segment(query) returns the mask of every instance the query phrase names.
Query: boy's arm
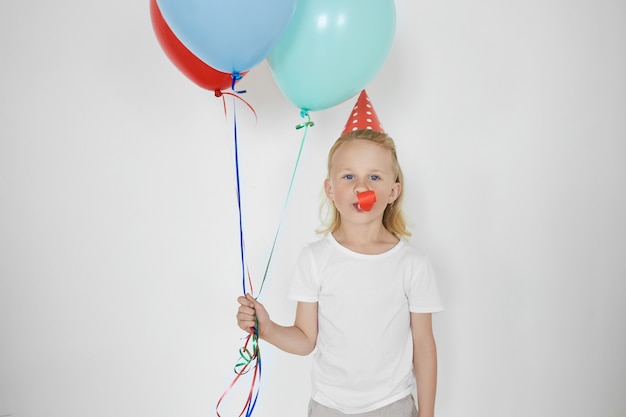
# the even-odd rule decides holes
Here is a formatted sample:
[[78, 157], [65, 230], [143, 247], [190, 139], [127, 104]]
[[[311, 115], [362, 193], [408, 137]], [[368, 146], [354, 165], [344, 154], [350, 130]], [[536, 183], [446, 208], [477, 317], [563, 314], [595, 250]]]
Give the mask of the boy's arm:
[[418, 417], [433, 417], [434, 413], [437, 379], [437, 358], [436, 345], [432, 329], [432, 314], [428, 313], [411, 313], [411, 325], [413, 344], [413, 363], [417, 386], [418, 404]]
[[316, 344], [318, 325], [318, 302], [298, 302], [293, 326], [282, 326], [272, 321], [264, 306], [249, 295], [237, 298], [240, 305], [237, 317], [239, 326], [245, 330], [257, 326], [259, 337], [286, 352], [299, 355], [307, 355], [312, 352]]

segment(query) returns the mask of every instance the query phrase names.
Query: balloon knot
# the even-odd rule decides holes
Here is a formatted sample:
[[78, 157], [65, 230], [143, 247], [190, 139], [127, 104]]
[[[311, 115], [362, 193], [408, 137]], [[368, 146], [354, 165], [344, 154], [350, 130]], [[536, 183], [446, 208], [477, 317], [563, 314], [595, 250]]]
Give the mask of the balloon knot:
[[235, 85], [237, 82], [237, 81], [241, 80], [243, 76], [239, 72], [235, 71], [236, 72], [231, 73], [232, 82], [231, 83], [231, 91], [232, 89], [235, 93], [240, 94], [246, 93], [246, 90], [235, 90]]
[[221, 90], [216, 90], [214, 91], [215, 97], [219, 97], [218, 98], [222, 96], [223, 94]]
[[305, 127], [310, 127], [314, 126], [314, 122], [312, 122], [310, 116], [308, 112], [308, 109], [301, 109], [300, 116], [304, 118], [306, 117], [307, 121], [296, 125], [295, 128], [297, 129], [301, 129]]

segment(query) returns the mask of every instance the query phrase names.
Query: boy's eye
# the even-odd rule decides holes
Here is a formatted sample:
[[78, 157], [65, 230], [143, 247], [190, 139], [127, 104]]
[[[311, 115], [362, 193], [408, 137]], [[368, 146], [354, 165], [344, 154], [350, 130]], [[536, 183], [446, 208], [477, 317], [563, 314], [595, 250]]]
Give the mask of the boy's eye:
[[350, 180], [354, 178], [355, 177], [351, 174], [347, 174], [343, 177], [346, 179]]
[[376, 181], [380, 179], [381, 178], [377, 175], [371, 175], [370, 178], [370, 180]]

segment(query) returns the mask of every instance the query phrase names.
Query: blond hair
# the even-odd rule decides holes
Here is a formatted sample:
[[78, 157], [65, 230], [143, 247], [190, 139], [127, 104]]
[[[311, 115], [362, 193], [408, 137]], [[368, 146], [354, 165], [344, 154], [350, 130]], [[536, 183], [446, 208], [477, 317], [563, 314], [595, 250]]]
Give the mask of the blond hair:
[[[339, 137], [329, 151], [327, 166], [328, 176], [330, 175], [332, 159], [336, 152], [342, 144], [356, 140], [365, 140], [376, 144], [391, 152], [392, 156], [393, 169], [396, 175], [396, 182], [401, 185], [399, 194], [396, 200], [385, 208], [382, 221], [384, 227], [397, 238], [409, 237], [411, 234], [407, 228], [407, 221], [402, 209], [403, 194], [404, 186], [404, 178], [403, 173], [398, 161], [395, 143], [391, 137], [387, 134], [368, 129], [364, 129], [349, 132]], [[319, 233], [331, 233], [337, 230], [341, 223], [341, 219], [340, 214], [330, 199], [326, 198], [324, 201], [320, 210], [320, 216], [322, 219], [322, 226], [316, 231]]]

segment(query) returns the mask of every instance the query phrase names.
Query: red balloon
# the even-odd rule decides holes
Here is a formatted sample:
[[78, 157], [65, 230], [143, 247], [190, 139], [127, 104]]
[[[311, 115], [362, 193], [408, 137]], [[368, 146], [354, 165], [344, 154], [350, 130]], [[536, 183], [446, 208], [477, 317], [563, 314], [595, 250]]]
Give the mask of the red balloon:
[[[205, 63], [201, 60], [188, 49], [184, 45], [176, 36], [165, 21], [157, 4], [156, 0], [150, 0], [150, 12], [153, 28], [160, 45], [172, 63], [193, 82], [202, 88], [218, 92], [232, 87], [232, 74], [219, 71]], [[240, 76], [246, 75], [241, 73]]]

